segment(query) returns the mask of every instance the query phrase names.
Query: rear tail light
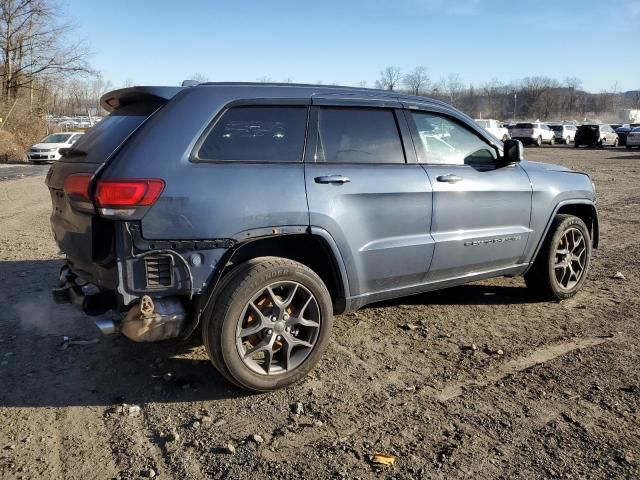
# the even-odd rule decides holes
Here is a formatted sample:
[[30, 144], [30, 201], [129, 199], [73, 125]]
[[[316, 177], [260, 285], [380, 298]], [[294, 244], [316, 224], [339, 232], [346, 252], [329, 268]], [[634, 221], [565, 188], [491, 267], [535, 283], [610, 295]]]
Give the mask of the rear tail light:
[[73, 174], [66, 178], [64, 185], [64, 193], [71, 198], [78, 199], [82, 199], [86, 201], [90, 201], [89, 188], [92, 177], [90, 174]]
[[72, 174], [65, 179], [64, 186], [64, 191], [69, 200], [70, 204], [77, 209], [83, 211], [92, 212], [94, 209], [90, 196], [90, 186], [92, 179], [92, 174]]
[[164, 188], [165, 184], [163, 180], [159, 179], [125, 179], [123, 180], [102, 180], [98, 181], [94, 198], [98, 207], [105, 208], [128, 208], [151, 205], [158, 199]]
[[108, 180], [99, 180], [97, 183], [94, 198], [94, 203], [98, 206], [100, 214], [103, 216], [113, 218], [131, 218], [136, 216], [141, 213], [140, 208], [152, 205], [158, 199], [164, 188], [165, 184], [163, 180], [159, 179], [110, 179]]

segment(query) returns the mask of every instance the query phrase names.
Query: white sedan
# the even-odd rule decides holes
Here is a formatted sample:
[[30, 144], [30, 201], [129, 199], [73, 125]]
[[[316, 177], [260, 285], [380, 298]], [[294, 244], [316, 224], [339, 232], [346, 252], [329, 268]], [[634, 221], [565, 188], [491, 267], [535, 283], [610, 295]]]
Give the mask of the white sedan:
[[55, 161], [60, 159], [61, 155], [59, 151], [62, 148], [69, 148], [84, 134], [79, 132], [62, 132], [49, 135], [40, 142], [32, 146], [27, 152], [27, 156], [29, 161], [35, 164], [50, 161]]

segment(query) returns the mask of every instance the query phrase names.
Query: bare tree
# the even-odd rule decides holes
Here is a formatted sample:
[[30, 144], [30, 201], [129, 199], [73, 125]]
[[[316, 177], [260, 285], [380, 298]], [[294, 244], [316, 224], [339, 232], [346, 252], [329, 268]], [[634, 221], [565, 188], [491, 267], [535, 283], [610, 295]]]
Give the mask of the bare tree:
[[201, 73], [197, 72], [189, 76], [188, 79], [191, 80], [195, 81], [199, 83], [204, 83], [209, 81], [209, 78], [205, 75]]
[[443, 91], [446, 96], [448, 101], [453, 105], [456, 106], [460, 105], [465, 88], [464, 84], [461, 79], [459, 75], [454, 73], [450, 73], [446, 78], [441, 81], [443, 87]]
[[40, 78], [54, 74], [94, 74], [87, 61], [90, 51], [79, 41], [73, 42], [68, 39], [68, 35], [73, 31], [73, 26], [59, 19], [59, 7], [50, 0], [0, 0], [0, 60], [2, 67], [0, 74], [2, 81], [2, 93], [5, 98], [15, 98], [20, 88], [26, 86], [32, 86], [35, 78]]
[[404, 84], [410, 92], [414, 95], [420, 95], [424, 93], [427, 89], [429, 85], [430, 79], [426, 67], [422, 66], [418, 66], [412, 71], [404, 76], [403, 81]]
[[401, 68], [393, 66], [389, 66], [380, 72], [380, 78], [376, 82], [376, 88], [392, 91], [396, 89], [402, 78]]

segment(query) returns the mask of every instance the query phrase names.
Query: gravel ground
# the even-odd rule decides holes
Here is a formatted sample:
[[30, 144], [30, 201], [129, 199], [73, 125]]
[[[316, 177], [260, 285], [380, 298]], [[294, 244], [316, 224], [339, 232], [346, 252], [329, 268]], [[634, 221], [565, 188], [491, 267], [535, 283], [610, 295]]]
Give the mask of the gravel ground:
[[[71, 307], [51, 305], [48, 290], [55, 282], [61, 259], [48, 230], [49, 202], [42, 176], [0, 182], [0, 479], [170, 478], [181, 479], [220, 478], [638, 478], [640, 474], [640, 359], [639, 306], [640, 153], [621, 149], [586, 150], [560, 146], [526, 149], [529, 159], [560, 163], [589, 173], [597, 184], [603, 234], [584, 290], [571, 300], [558, 303], [538, 302], [529, 296], [521, 278], [501, 278], [377, 305], [336, 319], [333, 338], [325, 358], [306, 380], [286, 390], [264, 395], [248, 395], [230, 386], [212, 369], [199, 340], [134, 345], [125, 338], [100, 338], [90, 320]], [[372, 464], [373, 453], [395, 455], [393, 467]], [[80, 341], [63, 343], [64, 334]], [[619, 271], [626, 279], [612, 278]]]

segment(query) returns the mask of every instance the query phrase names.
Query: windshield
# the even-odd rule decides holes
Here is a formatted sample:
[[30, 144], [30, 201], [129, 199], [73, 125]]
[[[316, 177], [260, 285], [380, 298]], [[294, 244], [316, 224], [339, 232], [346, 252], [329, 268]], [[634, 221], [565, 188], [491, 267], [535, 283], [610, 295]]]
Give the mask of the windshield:
[[53, 134], [48, 136], [41, 141], [41, 143], [67, 143], [67, 142], [71, 136], [71, 134]]
[[635, 133], [636, 132], [640, 132], [640, 127], [636, 127], [631, 130], [631, 131]]

